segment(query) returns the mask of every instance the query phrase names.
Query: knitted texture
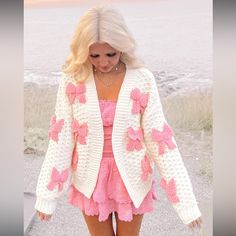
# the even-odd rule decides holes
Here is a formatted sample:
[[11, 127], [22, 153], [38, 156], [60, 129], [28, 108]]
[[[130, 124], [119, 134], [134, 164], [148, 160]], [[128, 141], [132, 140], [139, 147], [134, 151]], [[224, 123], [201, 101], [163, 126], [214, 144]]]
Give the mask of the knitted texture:
[[[152, 187], [153, 169], [155, 165], [162, 176], [161, 185], [166, 192], [167, 198], [179, 215], [182, 221], [186, 224], [201, 216], [193, 191], [191, 183], [174, 138], [174, 133], [164, 116], [161, 103], [154, 76], [147, 68], [132, 69], [127, 68], [125, 77], [122, 84], [117, 102], [112, 133], [112, 147], [117, 167], [134, 206], [138, 208]], [[49, 139], [49, 145], [40, 174], [36, 191], [37, 195], [36, 208], [46, 213], [51, 213], [55, 210], [56, 200], [67, 188], [72, 175], [74, 187], [88, 198], [92, 196], [97, 180], [102, 156], [104, 141], [103, 125], [94, 78], [92, 74], [85, 82], [77, 85], [71, 78], [63, 77], [60, 82], [57, 98], [56, 110], [53, 125], [57, 122], [64, 125], [59, 127], [54, 139]], [[52, 169], [57, 168], [58, 179], [52, 191], [46, 187], [51, 181]], [[60, 177], [61, 173], [69, 168], [68, 179]]]
[[141, 121], [144, 129], [144, 136], [149, 156], [155, 163], [162, 177], [160, 184], [162, 188], [166, 190], [167, 197], [177, 212], [184, 223], [187, 224], [201, 215], [195, 198], [189, 176], [183, 162], [175, 140], [173, 136], [173, 132], [165, 118], [162, 107], [154, 76], [151, 72], [146, 70], [145, 72], [146, 76], [150, 78], [144, 89], [145, 90], [149, 91], [149, 102]]
[[[71, 176], [71, 160], [74, 143], [74, 139], [72, 133], [72, 122], [73, 118], [72, 113], [72, 108], [70, 105], [65, 93], [67, 81], [66, 77], [62, 77], [58, 88], [55, 112], [52, 116], [51, 126], [49, 130], [49, 143], [45, 158], [43, 163], [41, 169], [38, 180], [36, 191], [37, 198], [35, 208], [40, 211], [45, 213], [50, 214], [55, 210], [56, 206], [56, 201], [58, 197], [59, 197], [67, 191], [69, 187]], [[57, 123], [59, 128], [55, 127]]]

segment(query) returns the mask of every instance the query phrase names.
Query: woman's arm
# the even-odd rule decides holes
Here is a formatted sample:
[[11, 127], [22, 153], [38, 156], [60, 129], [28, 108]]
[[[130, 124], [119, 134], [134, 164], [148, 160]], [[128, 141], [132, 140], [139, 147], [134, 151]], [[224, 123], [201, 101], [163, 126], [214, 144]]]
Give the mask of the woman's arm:
[[37, 184], [36, 192], [37, 198], [35, 206], [35, 209], [43, 213], [47, 214], [51, 214], [55, 211], [57, 198], [67, 191], [71, 177], [71, 158], [74, 145], [74, 139], [72, 134], [72, 130], [71, 126], [73, 117], [72, 112], [72, 107], [66, 95], [66, 87], [68, 83], [68, 78], [63, 74], [60, 80], [57, 95], [55, 110], [51, 120], [51, 125], [49, 131], [49, 143], [45, 158], [42, 165]]
[[165, 189], [168, 199], [173, 205], [183, 223], [188, 224], [197, 219], [201, 216], [193, 191], [191, 182], [181, 156], [175, 140], [173, 131], [165, 118], [162, 107], [155, 79], [153, 75], [149, 70], [145, 69], [144, 74], [147, 78], [149, 82], [149, 98], [148, 103], [142, 118], [142, 125], [144, 132], [144, 138], [147, 148], [149, 156], [155, 163], [161, 176], [161, 180], [160, 184], [163, 189]]

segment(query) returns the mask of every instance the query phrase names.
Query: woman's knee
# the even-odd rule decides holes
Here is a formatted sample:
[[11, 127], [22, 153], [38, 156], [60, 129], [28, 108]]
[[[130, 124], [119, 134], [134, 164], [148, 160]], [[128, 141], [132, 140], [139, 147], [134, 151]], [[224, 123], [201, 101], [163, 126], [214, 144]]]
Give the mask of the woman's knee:
[[84, 218], [86, 222], [89, 232], [91, 236], [99, 236], [103, 235], [104, 236], [115, 236], [112, 223], [112, 215], [111, 213], [106, 221], [101, 221], [101, 222], [97, 219], [99, 218], [97, 215], [93, 216], [87, 216], [83, 211]]
[[140, 231], [143, 217], [143, 213], [142, 215], [133, 215], [133, 220], [129, 222], [119, 220], [117, 213], [115, 211], [116, 223], [116, 236], [128, 236], [126, 235], [133, 236], [139, 236]]

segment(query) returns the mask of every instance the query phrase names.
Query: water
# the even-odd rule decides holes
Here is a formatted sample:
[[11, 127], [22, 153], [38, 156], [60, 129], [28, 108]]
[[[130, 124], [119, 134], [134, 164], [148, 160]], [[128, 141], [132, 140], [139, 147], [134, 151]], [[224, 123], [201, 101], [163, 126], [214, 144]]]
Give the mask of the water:
[[[158, 80], [160, 88], [170, 89], [172, 92], [180, 89], [185, 90], [212, 86], [212, 2], [208, 0], [177, 0], [173, 1], [167, 0], [135, 4], [125, 3], [115, 4], [123, 14], [127, 24], [137, 42], [137, 53], [144, 61], [147, 67], [153, 71]], [[72, 36], [80, 17], [90, 6], [83, 5], [74, 7], [35, 9], [25, 9], [24, 40], [25, 70], [24, 81], [42, 84], [57, 84], [61, 68], [69, 52], [69, 47]]]

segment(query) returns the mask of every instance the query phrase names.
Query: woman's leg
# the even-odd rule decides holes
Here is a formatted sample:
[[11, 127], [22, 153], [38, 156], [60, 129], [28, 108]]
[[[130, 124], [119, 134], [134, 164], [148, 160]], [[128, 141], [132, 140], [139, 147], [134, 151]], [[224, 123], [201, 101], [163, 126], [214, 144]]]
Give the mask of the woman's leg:
[[133, 220], [129, 222], [119, 220], [117, 212], [115, 212], [116, 224], [116, 236], [139, 236], [139, 232], [140, 230], [143, 217], [143, 213], [142, 215], [133, 215]]
[[112, 213], [111, 213], [106, 221], [104, 221], [100, 222], [97, 215], [93, 216], [87, 216], [82, 210], [84, 218], [86, 222], [87, 226], [91, 236], [112, 236], [116, 235], [114, 233], [112, 222]]

